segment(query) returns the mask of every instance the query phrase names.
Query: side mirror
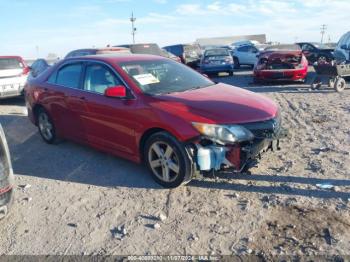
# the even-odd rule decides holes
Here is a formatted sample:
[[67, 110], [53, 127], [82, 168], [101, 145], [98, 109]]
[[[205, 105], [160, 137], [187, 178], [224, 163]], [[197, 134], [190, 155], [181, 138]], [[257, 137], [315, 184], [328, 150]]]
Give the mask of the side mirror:
[[104, 95], [107, 97], [121, 98], [125, 98], [126, 96], [126, 88], [127, 87], [120, 85], [119, 86], [109, 87], [105, 90]]

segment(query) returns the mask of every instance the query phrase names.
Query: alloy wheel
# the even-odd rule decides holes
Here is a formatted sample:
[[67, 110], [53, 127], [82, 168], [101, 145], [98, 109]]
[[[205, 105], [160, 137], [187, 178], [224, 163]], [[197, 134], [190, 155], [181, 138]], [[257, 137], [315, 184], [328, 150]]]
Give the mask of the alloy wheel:
[[150, 146], [148, 154], [148, 158], [149, 164], [155, 176], [156, 176], [161, 180], [165, 182], [173, 182], [178, 176], [180, 172], [180, 167], [179, 158], [177, 154], [173, 148], [167, 142], [155, 142]]
[[54, 135], [53, 134], [53, 126], [48, 116], [45, 112], [41, 112], [38, 118], [38, 125], [41, 133], [44, 138], [48, 141], [52, 139], [53, 139]]

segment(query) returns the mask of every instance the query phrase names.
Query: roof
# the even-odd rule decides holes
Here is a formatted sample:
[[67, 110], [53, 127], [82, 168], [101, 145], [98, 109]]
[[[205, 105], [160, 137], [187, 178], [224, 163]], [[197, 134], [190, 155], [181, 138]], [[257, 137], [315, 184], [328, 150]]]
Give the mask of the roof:
[[79, 60], [83, 59], [94, 60], [98, 60], [108, 62], [127, 62], [138, 61], [142, 60], [143, 61], [156, 60], [160, 60], [167, 59], [167, 58], [160, 56], [151, 55], [139, 54], [115, 53], [117, 54], [107, 54], [91, 55], [80, 57], [75, 57], [66, 59], [69, 60]]
[[0, 56], [0, 58], [12, 58], [19, 59], [23, 60], [21, 56]]

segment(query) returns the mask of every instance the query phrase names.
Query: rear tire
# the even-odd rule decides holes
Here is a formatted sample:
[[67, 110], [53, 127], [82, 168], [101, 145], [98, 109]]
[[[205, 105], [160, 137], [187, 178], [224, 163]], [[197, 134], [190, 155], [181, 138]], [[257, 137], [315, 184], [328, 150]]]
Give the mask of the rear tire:
[[42, 138], [46, 143], [50, 144], [54, 144], [57, 140], [56, 131], [55, 126], [52, 119], [49, 115], [44, 108], [40, 108], [36, 114], [39, 132]]
[[153, 178], [157, 183], [166, 188], [174, 188], [187, 183], [190, 182], [193, 176], [193, 162], [185, 148], [177, 139], [166, 132], [160, 132], [152, 135], [146, 142], [143, 154], [143, 159]]

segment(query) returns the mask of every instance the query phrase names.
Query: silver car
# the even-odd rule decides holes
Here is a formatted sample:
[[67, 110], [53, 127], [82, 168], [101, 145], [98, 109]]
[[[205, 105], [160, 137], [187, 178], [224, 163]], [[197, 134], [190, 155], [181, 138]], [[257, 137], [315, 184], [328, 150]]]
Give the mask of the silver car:
[[6, 98], [18, 96], [22, 95], [27, 78], [30, 71], [30, 68], [27, 66], [22, 58], [18, 56], [0, 56], [0, 98]]

